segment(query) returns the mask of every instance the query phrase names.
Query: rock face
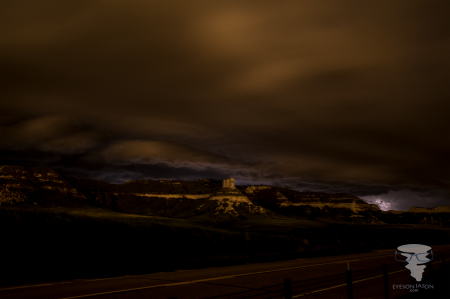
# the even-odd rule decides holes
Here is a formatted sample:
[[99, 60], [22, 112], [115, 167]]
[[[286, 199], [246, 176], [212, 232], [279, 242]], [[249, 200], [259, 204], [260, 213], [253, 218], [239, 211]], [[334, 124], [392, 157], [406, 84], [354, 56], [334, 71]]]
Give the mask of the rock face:
[[236, 189], [234, 182], [234, 178], [229, 178], [227, 179], [222, 181], [222, 188], [225, 188]]
[[300, 192], [287, 188], [272, 186], [250, 186], [242, 189], [252, 202], [274, 212], [288, 216], [304, 217], [311, 218], [331, 218], [360, 223], [383, 223], [369, 212], [380, 212], [379, 206], [369, 204], [357, 197], [350, 194], [342, 193], [338, 194], [318, 192]]
[[281, 208], [293, 206], [301, 206], [306, 205], [322, 209], [326, 206], [333, 208], [347, 208], [354, 212], [358, 212], [370, 210], [373, 211], [379, 211], [380, 209], [377, 205], [369, 204], [354, 195], [343, 193], [338, 194], [318, 192], [300, 192], [286, 188], [271, 186], [253, 186], [245, 188], [245, 192], [254, 203], [273, 203], [272, 208], [276, 207]]
[[355, 214], [351, 215], [347, 218], [344, 220], [356, 223], [360, 223], [377, 224], [384, 224], [384, 222], [380, 220], [371, 213], [369, 212], [367, 213], [359, 214]]
[[[233, 178], [229, 178], [221, 182], [222, 188], [209, 189], [210, 193], [198, 194], [191, 194], [199, 191], [201, 188], [193, 186], [189, 187], [183, 185], [184, 182], [174, 182], [186, 191], [185, 192], [176, 194], [152, 193], [141, 193], [137, 192], [131, 193], [124, 193], [118, 192], [113, 195], [117, 197], [117, 207], [125, 212], [136, 209], [137, 205], [142, 207], [142, 211], [146, 211], [145, 214], [149, 214], [185, 218], [205, 214], [214, 217], [238, 217], [247, 214], [257, 214], [262, 215], [266, 214], [265, 209], [252, 203], [240, 190], [236, 189]], [[140, 201], [132, 207], [124, 202], [136, 201], [136, 199], [130, 198], [130, 194], [133, 197], [140, 197]], [[173, 182], [159, 181], [159, 183], [168, 184], [175, 184]], [[145, 186], [150, 182], [141, 182]], [[139, 186], [135, 186], [138, 188], [134, 191], [139, 191]], [[152, 207], [149, 211], [150, 206]]]
[[381, 209], [376, 205], [369, 204], [357, 197], [350, 194], [343, 193], [339, 194], [324, 193], [312, 194], [309, 192], [300, 192], [292, 201], [286, 200], [280, 205], [284, 206], [295, 205], [293, 206], [304, 205], [308, 205], [321, 208], [328, 206], [332, 208], [347, 208], [355, 212], [359, 212], [368, 210], [372, 210], [377, 211]]
[[217, 205], [213, 214], [216, 216], [220, 214], [226, 214], [234, 216], [238, 216], [242, 213], [247, 214], [258, 214], [262, 215], [267, 213], [263, 207], [256, 205], [250, 201], [248, 197], [235, 187], [233, 178], [229, 178], [229, 179], [222, 181], [223, 188], [215, 193], [209, 200], [214, 202]]
[[49, 201], [56, 201], [57, 204], [65, 200], [76, 202], [85, 199], [83, 195], [75, 188], [68, 183], [62, 176], [52, 169], [36, 167], [6, 166], [0, 166], [0, 205], [17, 203], [22, 202], [28, 203], [45, 204]]
[[24, 193], [20, 191], [20, 189], [8, 187], [4, 185], [4, 186], [1, 187], [0, 192], [0, 205], [5, 204], [12, 204], [22, 202], [26, 202], [27, 198]]
[[222, 181], [207, 179], [196, 181], [164, 180], [139, 180], [129, 181], [124, 184], [110, 184], [89, 179], [72, 179], [72, 184], [80, 190], [91, 203], [123, 212], [144, 215], [154, 215], [179, 218], [188, 218], [202, 215], [216, 218], [220, 217], [231, 218], [252, 214], [264, 215], [268, 212], [264, 208], [251, 202], [246, 195], [236, 188], [233, 177]]
[[247, 194], [251, 194], [255, 192], [256, 191], [267, 189], [271, 189], [274, 187], [270, 186], [248, 186], [245, 190], [244, 192]]

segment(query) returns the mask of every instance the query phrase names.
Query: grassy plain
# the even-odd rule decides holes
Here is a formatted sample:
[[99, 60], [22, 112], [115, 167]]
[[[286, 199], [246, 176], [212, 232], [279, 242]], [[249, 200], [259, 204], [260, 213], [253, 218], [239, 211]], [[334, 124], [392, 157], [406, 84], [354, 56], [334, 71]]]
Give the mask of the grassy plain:
[[299, 219], [280, 216], [269, 217], [250, 215], [232, 221], [199, 216], [187, 219], [176, 219], [154, 216], [124, 214], [101, 208], [69, 208], [59, 207], [47, 208], [25, 205], [0, 208], [0, 280], [2, 285], [7, 285], [82, 278], [105, 277], [218, 266], [322, 255], [347, 254], [353, 252], [395, 247], [402, 244], [419, 243], [434, 245], [449, 243], [450, 229], [445, 226], [421, 225], [367, 225], [344, 223], [323, 219], [317, 220]]

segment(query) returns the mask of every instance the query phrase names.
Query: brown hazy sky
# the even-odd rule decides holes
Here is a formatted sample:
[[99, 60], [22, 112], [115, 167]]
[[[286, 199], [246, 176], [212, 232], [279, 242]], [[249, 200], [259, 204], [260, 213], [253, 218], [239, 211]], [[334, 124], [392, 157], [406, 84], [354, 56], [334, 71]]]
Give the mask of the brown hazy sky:
[[0, 5], [1, 47], [0, 51], [1, 93], [1, 164], [53, 167], [65, 173], [115, 182], [138, 178], [197, 179], [205, 177], [224, 178], [232, 176], [241, 184], [276, 184], [303, 190], [352, 193], [385, 204], [389, 199], [392, 208], [406, 209], [413, 204], [425, 206], [449, 204], [450, 148], [450, 1], [218, 1], [143, 1], [131, 0], [85, 1], [1, 0]]

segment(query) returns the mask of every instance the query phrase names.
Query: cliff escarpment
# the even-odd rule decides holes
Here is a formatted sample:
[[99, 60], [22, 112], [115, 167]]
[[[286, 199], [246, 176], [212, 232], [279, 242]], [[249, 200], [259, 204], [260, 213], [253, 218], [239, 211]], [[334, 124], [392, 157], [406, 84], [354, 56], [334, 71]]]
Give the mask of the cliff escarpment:
[[375, 223], [380, 224], [385, 223], [376, 216], [381, 212], [378, 206], [367, 203], [361, 199], [353, 195], [344, 193], [306, 192], [300, 192], [285, 187], [269, 186], [250, 186], [246, 187], [240, 187], [252, 202], [279, 214], [292, 217], [301, 217], [311, 219], [324, 218], [357, 223]]
[[248, 187], [242, 188], [248, 197], [255, 203], [268, 204], [273, 208], [280, 210], [286, 207], [300, 206], [309, 205], [307, 206], [317, 207], [321, 209], [327, 206], [330, 208], [345, 208], [349, 209], [353, 212], [368, 211], [366, 210], [376, 211], [380, 210], [378, 206], [367, 203], [361, 199], [353, 195], [345, 193], [306, 192], [299, 192], [285, 187], [267, 186], [250, 186]]
[[5, 166], [0, 166], [0, 205], [19, 203], [31, 203], [37, 205], [51, 206], [64, 205], [75, 206], [79, 205], [86, 206], [85, 197], [62, 176], [52, 169], [37, 167]]
[[81, 179], [69, 178], [70, 182], [80, 190], [93, 205], [103, 206], [120, 212], [143, 215], [160, 216], [179, 218], [188, 218], [202, 215], [214, 218], [234, 218], [243, 216], [247, 214], [266, 215], [267, 211], [263, 207], [256, 205], [248, 199], [248, 197], [235, 187], [233, 178], [221, 181], [212, 179], [204, 179], [197, 181], [165, 180], [137, 180], [129, 181], [123, 184], [111, 184], [90, 179]]
[[289, 217], [375, 224], [389, 223], [448, 224], [448, 207], [426, 208], [413, 207], [408, 212], [383, 212], [375, 205], [371, 205], [356, 196], [344, 193], [300, 192], [285, 187], [269, 186], [235, 186], [233, 177], [225, 180], [204, 179], [196, 181], [168, 180], [135, 180], [120, 184], [112, 184], [98, 180], [65, 176], [50, 168], [10, 166], [0, 166], [0, 205], [14, 205], [29, 204], [40, 207], [96, 207], [130, 214], [179, 218], [203, 217], [223, 219], [235, 219], [253, 215], [273, 216], [278, 214]]

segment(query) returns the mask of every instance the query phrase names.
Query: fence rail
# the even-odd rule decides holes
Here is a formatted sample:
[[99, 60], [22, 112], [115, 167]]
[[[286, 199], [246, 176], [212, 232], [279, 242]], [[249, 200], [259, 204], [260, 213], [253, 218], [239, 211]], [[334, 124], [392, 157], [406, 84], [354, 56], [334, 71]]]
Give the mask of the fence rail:
[[[347, 285], [347, 291], [348, 299], [353, 299], [353, 282], [363, 279], [369, 279], [375, 276], [383, 276], [384, 291], [385, 299], [390, 299], [389, 290], [388, 275], [399, 270], [399, 269], [404, 268], [404, 264], [395, 263], [391, 264], [384, 264], [380, 267], [376, 267], [357, 271], [352, 271], [347, 264], [347, 269], [344, 273], [309, 279], [293, 281], [289, 278], [285, 278], [284, 282], [279, 284], [268, 286], [261, 288], [248, 288], [248, 290], [211, 297], [207, 297], [209, 299], [243, 295], [243, 297], [235, 297], [237, 298], [244, 299], [267, 295], [274, 295], [271, 297], [266, 297], [266, 299], [280, 298], [291, 299], [297, 296], [333, 287]], [[446, 257], [445, 253], [441, 254], [443, 268], [446, 264]], [[428, 273], [431, 273], [435, 270], [429, 262]], [[254, 292], [255, 291], [266, 291], [263, 293], [253, 294], [251, 295], [247, 293]], [[322, 284], [327, 283], [326, 286]], [[306, 290], [304, 286], [308, 287]]]
[[[363, 278], [362, 275], [366, 276], [370, 273], [369, 277], [363, 277], [366, 278], [370, 278], [373, 274], [383, 275], [384, 293], [385, 299], [389, 299], [389, 292], [388, 275], [393, 272], [395, 272], [399, 269], [404, 267], [404, 265], [396, 263], [391, 265], [384, 264], [380, 267], [378, 267], [352, 272], [348, 265], [346, 270], [345, 275], [347, 286], [347, 291], [348, 299], [353, 299], [353, 286], [352, 288], [353, 281]], [[446, 263], [446, 257], [445, 253], [442, 253], [442, 267], [445, 267]], [[307, 293], [313, 290], [317, 290], [319, 288], [314, 288], [312, 289], [302, 289], [301, 293]], [[432, 273], [434, 270], [431, 262], [429, 262], [428, 273]], [[299, 296], [300, 292], [289, 290], [288, 292]], [[328, 288], [333, 286], [336, 284], [330, 284], [330, 285], [318, 287], [321, 288]], [[285, 296], [285, 298], [292, 298], [292, 296], [290, 297]], [[300, 280], [296, 283], [301, 282]], [[274, 296], [270, 298], [275, 298]]]

